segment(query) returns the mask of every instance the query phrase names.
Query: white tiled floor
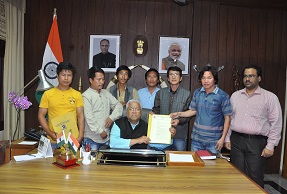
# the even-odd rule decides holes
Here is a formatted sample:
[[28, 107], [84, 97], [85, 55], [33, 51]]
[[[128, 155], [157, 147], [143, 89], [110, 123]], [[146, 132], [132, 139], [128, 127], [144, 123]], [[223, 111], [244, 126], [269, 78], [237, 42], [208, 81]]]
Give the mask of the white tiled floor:
[[264, 185], [264, 189], [270, 194], [278, 194], [285, 193], [283, 194], [287, 193], [287, 179], [286, 179], [278, 174], [265, 174], [264, 179], [265, 183], [267, 181], [273, 181], [275, 184], [273, 186], [275, 185], [275, 187], [277, 186], [276, 185], [276, 184], [283, 188], [286, 190], [280, 190], [280, 188], [276, 187], [278, 188], [275, 188], [271, 185], [267, 184]]

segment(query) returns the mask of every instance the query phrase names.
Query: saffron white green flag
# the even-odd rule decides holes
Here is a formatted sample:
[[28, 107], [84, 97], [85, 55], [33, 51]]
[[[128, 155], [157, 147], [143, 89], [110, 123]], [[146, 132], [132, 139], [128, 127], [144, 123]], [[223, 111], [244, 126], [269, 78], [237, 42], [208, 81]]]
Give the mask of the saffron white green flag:
[[72, 151], [74, 154], [75, 155], [80, 145], [78, 141], [76, 139], [72, 134], [73, 133], [69, 132], [68, 139], [68, 143], [69, 147]]
[[64, 61], [63, 60], [62, 50], [61, 46], [59, 33], [56, 13], [54, 13], [52, 27], [51, 27], [47, 43], [45, 49], [43, 59], [42, 68], [44, 72], [46, 78], [52, 85], [57, 86], [58, 84], [56, 69], [59, 63]]
[[64, 145], [66, 142], [66, 140], [65, 135], [63, 130], [61, 133], [57, 134], [57, 143], [59, 147]]

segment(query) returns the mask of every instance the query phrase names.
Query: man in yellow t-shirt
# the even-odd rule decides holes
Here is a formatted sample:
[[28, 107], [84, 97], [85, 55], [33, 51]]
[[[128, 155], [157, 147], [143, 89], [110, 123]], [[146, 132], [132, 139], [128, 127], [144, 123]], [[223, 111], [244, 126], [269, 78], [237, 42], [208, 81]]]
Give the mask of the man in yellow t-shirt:
[[[44, 93], [39, 106], [38, 117], [39, 122], [42, 127], [54, 144], [57, 138], [57, 134], [54, 130], [51, 121], [52, 119], [70, 112], [72, 112], [76, 118], [79, 131], [79, 135], [76, 138], [79, 143], [81, 143], [83, 137], [84, 131], [84, 120], [83, 101], [81, 93], [77, 91], [70, 87], [70, 83], [71, 84], [76, 72], [75, 68], [69, 63], [65, 62], [61, 62], [57, 68], [57, 78], [59, 83], [57, 87], [52, 88]], [[48, 112], [48, 123], [45, 117]]]

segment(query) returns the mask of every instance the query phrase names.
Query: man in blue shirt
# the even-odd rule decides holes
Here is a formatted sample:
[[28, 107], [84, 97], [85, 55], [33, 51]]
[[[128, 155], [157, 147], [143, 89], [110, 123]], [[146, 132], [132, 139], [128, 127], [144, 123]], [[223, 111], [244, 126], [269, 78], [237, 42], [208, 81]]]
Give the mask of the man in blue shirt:
[[157, 86], [159, 82], [159, 73], [156, 69], [152, 68], [150, 68], [145, 74], [145, 80], [147, 85], [148, 86], [139, 90], [138, 91], [139, 100], [142, 106], [142, 108], [151, 109], [153, 108], [154, 104], [155, 97], [157, 92], [158, 91], [160, 90]]
[[191, 136], [192, 141], [191, 144], [191, 151], [204, 150], [210, 150], [212, 153], [219, 154], [223, 146], [225, 138], [229, 128], [230, 122], [230, 116], [232, 112], [229, 97], [227, 93], [226, 93], [217, 86], [218, 80], [218, 74], [216, 68], [211, 66], [206, 66], [199, 74], [198, 79], [202, 86], [203, 87], [199, 88], [194, 92], [193, 97], [188, 110], [184, 112], [180, 112], [172, 113], [171, 116], [172, 118], [183, 117], [190, 117], [196, 115], [196, 117], [193, 128]]
[[[141, 118], [142, 110], [141, 105], [138, 100], [133, 99], [128, 101], [126, 105], [126, 116], [116, 120], [113, 125], [111, 130], [110, 137], [110, 148], [133, 149], [145, 149], [150, 148], [148, 145], [150, 141], [150, 139], [147, 135], [148, 124], [144, 121]], [[171, 135], [174, 136], [176, 132], [174, 128], [170, 128]], [[162, 148], [161, 144], [158, 145]]]

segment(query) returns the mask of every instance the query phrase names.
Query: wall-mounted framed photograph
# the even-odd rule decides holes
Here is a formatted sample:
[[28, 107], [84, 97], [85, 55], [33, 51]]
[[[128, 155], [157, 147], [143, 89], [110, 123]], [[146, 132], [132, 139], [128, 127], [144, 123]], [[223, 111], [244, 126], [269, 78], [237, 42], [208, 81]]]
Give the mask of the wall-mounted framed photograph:
[[106, 72], [116, 72], [116, 70], [119, 66], [120, 40], [120, 35], [90, 35], [90, 46], [89, 63], [89, 67], [96, 66], [100, 67], [101, 68]]
[[189, 70], [189, 51], [190, 39], [188, 38], [174, 37], [170, 37], [160, 36], [159, 39], [159, 56], [158, 67], [159, 73], [166, 73], [168, 68], [171, 66], [177, 66], [181, 68], [183, 74], [188, 74]]

